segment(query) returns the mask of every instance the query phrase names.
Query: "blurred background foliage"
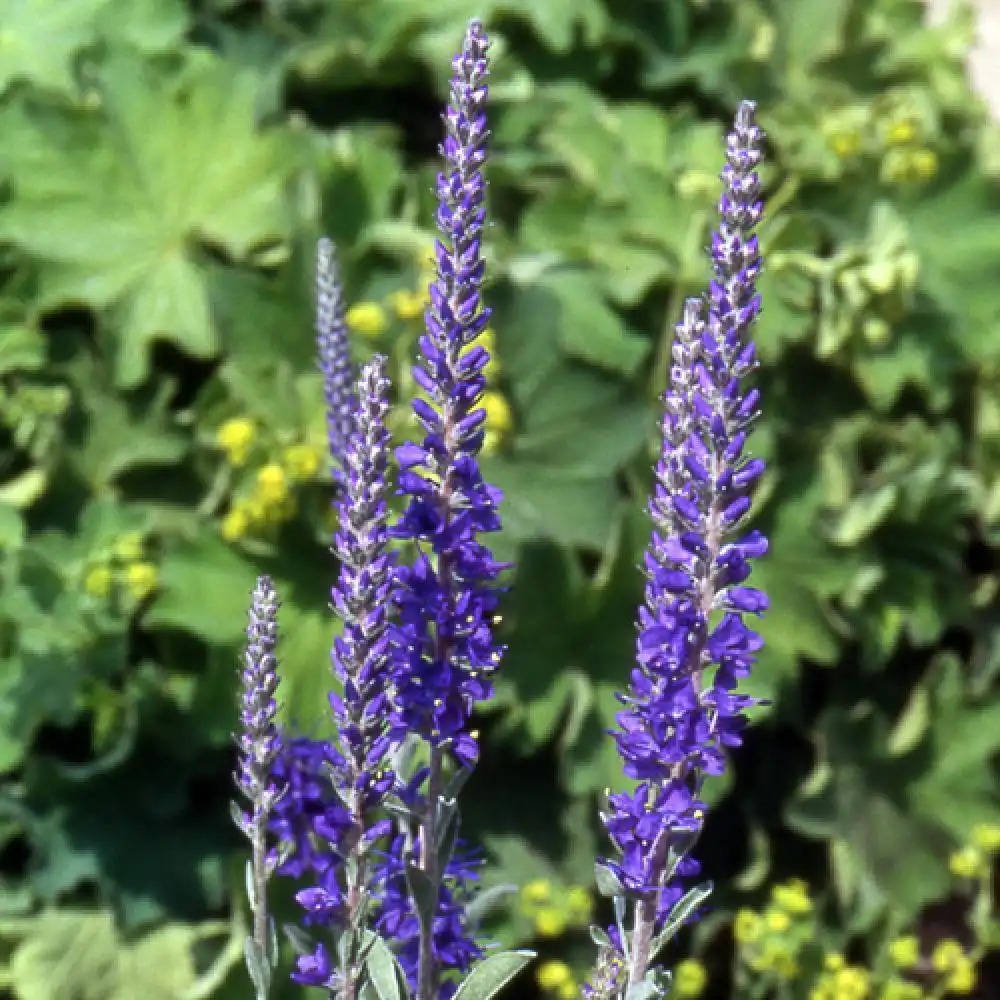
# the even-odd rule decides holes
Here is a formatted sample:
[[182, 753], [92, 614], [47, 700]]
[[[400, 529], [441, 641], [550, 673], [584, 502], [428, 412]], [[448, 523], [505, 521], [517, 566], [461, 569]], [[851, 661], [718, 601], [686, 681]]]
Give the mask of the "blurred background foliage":
[[[700, 854], [718, 892], [691, 948], [706, 956], [712, 996], [871, 997], [903, 969], [915, 985], [998, 996], [987, 958], [995, 939], [990, 858], [996, 850], [1000, 647], [1000, 134], [965, 79], [970, 16], [930, 29], [916, 0], [6, 0], [0, 15], [0, 988], [19, 1000], [162, 1000], [248, 996], [240, 954], [242, 846], [228, 819], [236, 666], [254, 574], [271, 572], [281, 590], [286, 721], [321, 736], [333, 623], [325, 605], [333, 573], [322, 392], [312, 353], [311, 276], [316, 237], [329, 233], [341, 247], [358, 360], [377, 348], [391, 354], [399, 396], [395, 432], [410, 433], [408, 360], [420, 326], [433, 226], [432, 188], [449, 60], [468, 16], [481, 15], [494, 38], [488, 301], [493, 305], [488, 477], [506, 490], [500, 552], [517, 563], [501, 629], [510, 649], [497, 698], [482, 720], [483, 763], [465, 795], [466, 835], [487, 849], [486, 885], [521, 884], [489, 926], [498, 939], [538, 945], [544, 962], [518, 988], [568, 998], [588, 961], [593, 856], [604, 849], [595, 816], [601, 791], [621, 781], [609, 727], [631, 661], [659, 393], [682, 299], [704, 288], [725, 128], [740, 97], [757, 99], [770, 144], [760, 347], [765, 413], [752, 447], [770, 463], [755, 513], [773, 548], [755, 576], [773, 600], [752, 693], [767, 699], [714, 802]], [[686, 964], [683, 996], [705, 988], [703, 964]], [[955, 953], [987, 965], [970, 981]]]

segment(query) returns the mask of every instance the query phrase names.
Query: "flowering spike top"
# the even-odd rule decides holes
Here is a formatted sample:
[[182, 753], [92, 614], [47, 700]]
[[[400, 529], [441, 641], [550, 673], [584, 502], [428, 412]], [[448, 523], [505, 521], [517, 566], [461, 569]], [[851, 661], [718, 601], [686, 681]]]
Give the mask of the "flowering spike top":
[[345, 316], [344, 294], [334, 244], [328, 237], [321, 237], [317, 243], [315, 286], [315, 322], [319, 367], [323, 375], [329, 447], [332, 464], [331, 471], [335, 479], [341, 479], [348, 439], [353, 426], [355, 399], [349, 337]]
[[[761, 460], [742, 457], [748, 430], [758, 411], [759, 393], [742, 387], [742, 379], [756, 367], [755, 349], [746, 334], [760, 307], [754, 284], [761, 266], [753, 230], [762, 215], [757, 174], [763, 134], [754, 122], [754, 104], [744, 101], [728, 139], [720, 227], [711, 244], [714, 274], [707, 301], [688, 300], [677, 328], [662, 426], [663, 446], [649, 509], [655, 526], [645, 558], [646, 586], [638, 623], [637, 660], [614, 734], [627, 776], [639, 782], [633, 792], [612, 795], [605, 825], [623, 856], [609, 866], [639, 903], [631, 975], [644, 976], [651, 933], [660, 927], [682, 890], [667, 880], [668, 852], [683, 855], [702, 827], [705, 805], [699, 798], [702, 779], [723, 771], [722, 745], [737, 746], [752, 697], [735, 693], [739, 681], [747, 676], [763, 641], [743, 620], [744, 613], [760, 613], [768, 606], [764, 593], [745, 585], [753, 558], [765, 553], [768, 543], [760, 533], [739, 530], [750, 505], [749, 492], [765, 466]], [[686, 857], [675, 871], [680, 876], [697, 874], [698, 862]]]
[[386, 423], [389, 387], [385, 357], [376, 353], [364, 367], [358, 382], [358, 406], [355, 427], [349, 437], [344, 463], [344, 488], [336, 504], [340, 523], [332, 547], [340, 562], [339, 578], [332, 592], [332, 604], [345, 625], [331, 653], [333, 669], [343, 687], [343, 697], [331, 693], [330, 702], [339, 733], [341, 788], [355, 813], [351, 820], [362, 825], [365, 816], [380, 803], [394, 779], [384, 764], [390, 747], [386, 731], [387, 698], [385, 680], [391, 653], [388, 624], [394, 557], [387, 547], [389, 434]]
[[486, 158], [488, 133], [485, 113], [488, 42], [479, 21], [469, 23], [461, 53], [454, 58], [449, 105], [444, 114], [446, 137], [440, 149], [446, 163], [437, 180], [439, 238], [435, 244], [436, 275], [429, 288], [430, 304], [414, 377], [428, 397], [414, 399], [414, 413], [426, 433], [421, 444], [406, 444], [397, 450], [401, 491], [410, 500], [393, 534], [419, 543], [413, 566], [401, 568], [399, 605], [402, 654], [395, 680], [395, 733], [417, 732], [436, 747], [448, 747], [465, 765], [474, 762], [478, 749], [466, 726], [474, 703], [491, 695], [490, 677], [501, 655], [491, 636], [491, 621], [498, 600], [492, 584], [502, 568], [478, 539], [479, 533], [498, 530], [499, 490], [483, 482], [477, 459], [484, 437], [485, 410], [480, 406], [489, 352], [475, 341], [486, 327], [490, 311], [482, 305], [481, 288], [484, 269], [481, 247], [485, 218], [485, 181], [481, 170]]

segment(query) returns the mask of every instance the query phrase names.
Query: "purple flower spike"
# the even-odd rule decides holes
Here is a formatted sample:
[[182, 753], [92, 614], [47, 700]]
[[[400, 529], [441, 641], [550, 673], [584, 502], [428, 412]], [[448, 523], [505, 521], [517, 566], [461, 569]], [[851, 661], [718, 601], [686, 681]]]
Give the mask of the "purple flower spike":
[[[307, 913], [307, 922], [330, 923], [360, 931], [374, 878], [369, 854], [382, 829], [372, 816], [395, 781], [386, 759], [392, 746], [388, 737], [386, 681], [391, 654], [388, 617], [391, 604], [393, 556], [388, 550], [387, 516], [389, 437], [386, 425], [389, 387], [384, 356], [375, 355], [363, 369], [357, 387], [358, 409], [343, 463], [343, 488], [336, 503], [340, 524], [332, 547], [340, 563], [340, 576], [332, 592], [332, 605], [345, 624], [331, 654], [333, 670], [341, 683], [342, 695], [330, 694], [330, 704], [338, 732], [336, 746], [298, 741], [309, 757], [328, 760], [336, 801], [316, 801], [306, 821], [331, 849], [317, 854], [311, 848], [308, 837], [293, 828], [294, 841], [303, 845], [298, 861], [318, 874], [317, 884], [296, 897]], [[327, 964], [319, 951], [299, 962], [298, 981], [326, 985], [312, 976], [328, 976]], [[349, 954], [341, 974], [346, 996], [355, 996], [361, 969]], [[289, 816], [293, 822], [305, 816]]]
[[233, 819], [251, 842], [252, 856], [248, 868], [248, 888], [253, 916], [253, 931], [246, 941], [247, 966], [255, 988], [257, 1000], [267, 1000], [272, 967], [277, 960], [266, 900], [266, 885], [279, 860], [267, 847], [268, 825], [273, 811], [283, 794], [283, 785], [271, 773], [280, 746], [276, 725], [278, 676], [276, 659], [278, 599], [270, 578], [260, 576], [253, 591], [242, 675], [241, 712], [238, 771], [234, 776], [239, 789], [250, 803], [249, 812], [233, 805]]
[[485, 112], [488, 42], [479, 21], [469, 23], [462, 51], [454, 60], [449, 105], [443, 117], [447, 134], [441, 149], [446, 164], [437, 179], [439, 239], [436, 244], [436, 270], [414, 377], [432, 401], [415, 400], [414, 411], [426, 433], [421, 445], [408, 444], [398, 449], [401, 493], [410, 499], [393, 535], [419, 543], [414, 565], [400, 569], [399, 614], [403, 654], [396, 670], [393, 727], [396, 740], [413, 731], [438, 748], [448, 747], [462, 765], [471, 766], [479, 751], [468, 731], [468, 720], [475, 703], [492, 695], [491, 677], [502, 653], [490, 634], [498, 597], [492, 585], [503, 567], [478, 540], [479, 533], [499, 530], [499, 490], [483, 482], [477, 459], [484, 435], [485, 411], [478, 405], [485, 387], [484, 369], [489, 352], [472, 346], [487, 324], [489, 312], [480, 299], [484, 267], [481, 251], [485, 215], [483, 166], [488, 134]]
[[319, 367], [323, 375], [330, 456], [332, 461], [331, 472], [336, 480], [341, 480], [348, 439], [352, 430], [356, 403], [349, 337], [345, 316], [344, 294], [334, 244], [329, 238], [321, 237], [317, 244], [315, 287], [315, 320]]
[[[765, 594], [744, 584], [751, 571], [751, 559], [763, 554], [768, 546], [760, 532], [737, 535], [749, 505], [749, 492], [763, 470], [763, 461], [743, 458], [744, 439], [757, 413], [758, 392], [742, 388], [741, 380], [757, 366], [753, 346], [746, 337], [761, 304], [754, 285], [760, 269], [758, 243], [752, 231], [761, 218], [760, 183], [755, 170], [762, 157], [763, 134], [754, 121], [754, 104], [743, 102], [728, 140], [720, 227], [711, 244], [714, 275], [707, 301], [688, 300], [676, 334], [662, 426], [663, 442], [650, 509], [654, 527], [645, 562], [647, 582], [639, 619], [636, 665], [614, 735], [627, 775], [638, 783], [632, 792], [612, 795], [605, 825], [622, 856], [608, 865], [637, 903], [629, 972], [630, 987], [642, 981], [651, 958], [652, 941], [682, 893], [678, 880], [699, 873], [698, 862], [685, 855], [702, 828], [705, 806], [699, 794], [704, 777], [724, 771], [723, 746], [739, 746], [745, 711], [756, 700], [735, 690], [749, 673], [763, 641], [743, 620], [745, 613], [759, 614], [768, 607]], [[671, 850], [684, 857], [668, 879], [668, 856]]]

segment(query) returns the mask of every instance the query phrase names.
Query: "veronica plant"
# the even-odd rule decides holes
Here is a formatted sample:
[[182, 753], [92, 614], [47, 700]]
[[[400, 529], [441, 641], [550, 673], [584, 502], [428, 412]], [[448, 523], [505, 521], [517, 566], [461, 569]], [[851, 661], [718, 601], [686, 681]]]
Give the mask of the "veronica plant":
[[408, 872], [420, 922], [418, 1000], [436, 1000], [443, 956], [436, 953], [433, 919], [450, 841], [457, 823], [453, 794], [445, 785], [446, 755], [458, 762], [460, 780], [474, 764], [479, 751], [468, 721], [476, 703], [492, 695], [491, 677], [502, 654], [491, 633], [498, 598], [495, 582], [502, 568], [478, 536], [499, 529], [500, 491], [483, 481], [477, 459], [484, 437], [485, 410], [480, 406], [489, 352], [475, 342], [488, 323], [489, 311], [482, 303], [485, 184], [482, 169], [486, 159], [488, 132], [485, 112], [488, 41], [479, 21], [471, 21], [453, 67], [449, 104], [444, 115], [443, 169], [437, 180], [439, 238], [435, 244], [436, 276], [429, 289], [430, 302], [413, 377], [428, 397], [414, 399], [413, 410], [425, 433], [422, 444], [409, 443], [397, 449], [401, 491], [409, 500], [393, 534], [416, 545], [412, 564], [399, 567], [397, 592], [399, 651], [392, 680], [393, 732], [399, 741], [416, 734], [428, 748], [424, 792], [407, 803], [418, 817], [417, 831], [409, 851]]
[[253, 593], [241, 681], [241, 731], [238, 738], [239, 762], [235, 779], [239, 790], [248, 801], [249, 811], [233, 803], [232, 812], [234, 821], [251, 842], [251, 858], [247, 865], [246, 884], [253, 920], [253, 931], [245, 940], [245, 957], [258, 1000], [267, 1000], [273, 967], [277, 960], [277, 940], [267, 907], [266, 884], [281, 860], [269, 849], [267, 840], [270, 817], [284, 790], [273, 774], [279, 739], [275, 721], [277, 706], [275, 697], [279, 681], [275, 656], [278, 600], [270, 577], [260, 576]]
[[[654, 526], [645, 558], [646, 586], [638, 621], [637, 660], [614, 735], [627, 777], [637, 782], [633, 790], [610, 796], [604, 823], [620, 857], [598, 864], [598, 883], [614, 898], [617, 924], [610, 935], [595, 927], [599, 965], [586, 991], [588, 996], [657, 995], [667, 989], [667, 974], [650, 966], [660, 948], [697, 910], [709, 891], [708, 885], [684, 891], [683, 881], [699, 874], [699, 864], [689, 853], [702, 827], [706, 808], [700, 796], [704, 778], [723, 772], [723, 748], [737, 746], [752, 698], [735, 692], [740, 680], [748, 675], [762, 641], [743, 619], [766, 609], [766, 595], [746, 585], [752, 559], [766, 552], [767, 542], [759, 532], [740, 532], [750, 504], [749, 491], [764, 469], [763, 461], [743, 457], [748, 430], [758, 411], [759, 391], [743, 389], [743, 380], [756, 366], [755, 349], [747, 334], [761, 304], [755, 286], [761, 262], [754, 229], [762, 215], [758, 168], [764, 135], [754, 121], [754, 104], [743, 102], [728, 138], [718, 230], [712, 238], [713, 278], [706, 301], [689, 299], [677, 326], [650, 512]], [[633, 906], [631, 932], [625, 927], [628, 902]]]

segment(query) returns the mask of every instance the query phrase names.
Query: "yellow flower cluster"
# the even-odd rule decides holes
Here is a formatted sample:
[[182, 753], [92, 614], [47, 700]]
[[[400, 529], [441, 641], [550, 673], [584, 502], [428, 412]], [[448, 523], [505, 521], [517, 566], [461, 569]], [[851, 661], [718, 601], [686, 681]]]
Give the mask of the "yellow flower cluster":
[[707, 984], [708, 978], [707, 971], [702, 963], [696, 959], [689, 958], [681, 961], [673, 970], [673, 986], [671, 995], [686, 1000], [694, 1000], [702, 995]]
[[935, 947], [931, 956], [931, 967], [942, 976], [945, 992], [960, 995], [968, 995], [976, 986], [976, 967], [959, 942], [952, 939], [942, 939]]
[[741, 960], [754, 972], [770, 974], [785, 982], [797, 976], [800, 968], [799, 957], [811, 934], [811, 916], [814, 908], [806, 883], [796, 878], [772, 887], [769, 904], [761, 914], [745, 907], [737, 912], [734, 924], [734, 936], [739, 947]]
[[109, 550], [98, 554], [82, 573], [82, 589], [91, 597], [106, 600], [117, 587], [134, 603], [140, 602], [152, 594], [158, 586], [159, 579], [156, 565], [145, 558], [144, 540], [139, 533], [129, 533], [120, 537]]
[[825, 958], [823, 970], [809, 994], [809, 1000], [868, 1000], [871, 989], [871, 981], [869, 971], [862, 967], [848, 964], [840, 953], [830, 953]]
[[955, 877], [965, 879], [983, 879], [989, 876], [991, 869], [991, 858], [1000, 851], [1000, 825], [979, 823], [973, 827], [969, 842], [953, 853], [949, 859], [949, 869]]
[[547, 879], [536, 879], [527, 883], [521, 890], [521, 910], [532, 922], [536, 934], [541, 937], [554, 938], [561, 936], [567, 929], [585, 927], [589, 924], [592, 917], [593, 901], [589, 891], [583, 886], [557, 886]]
[[272, 460], [259, 467], [254, 474], [249, 494], [235, 497], [221, 523], [220, 532], [227, 541], [236, 541], [254, 531], [276, 525], [291, 518], [296, 509], [293, 485], [312, 479], [320, 469], [321, 455], [319, 449], [310, 443], [298, 442], [282, 448], [277, 461]]
[[560, 960], [550, 960], [540, 963], [536, 971], [536, 980], [540, 988], [547, 993], [554, 993], [562, 1000], [573, 1000], [580, 994], [580, 986], [568, 964]]
[[216, 444], [225, 453], [228, 463], [235, 467], [240, 467], [247, 462], [252, 447], [257, 437], [257, 429], [255, 423], [247, 417], [236, 417], [225, 421], [218, 429], [216, 436]]

